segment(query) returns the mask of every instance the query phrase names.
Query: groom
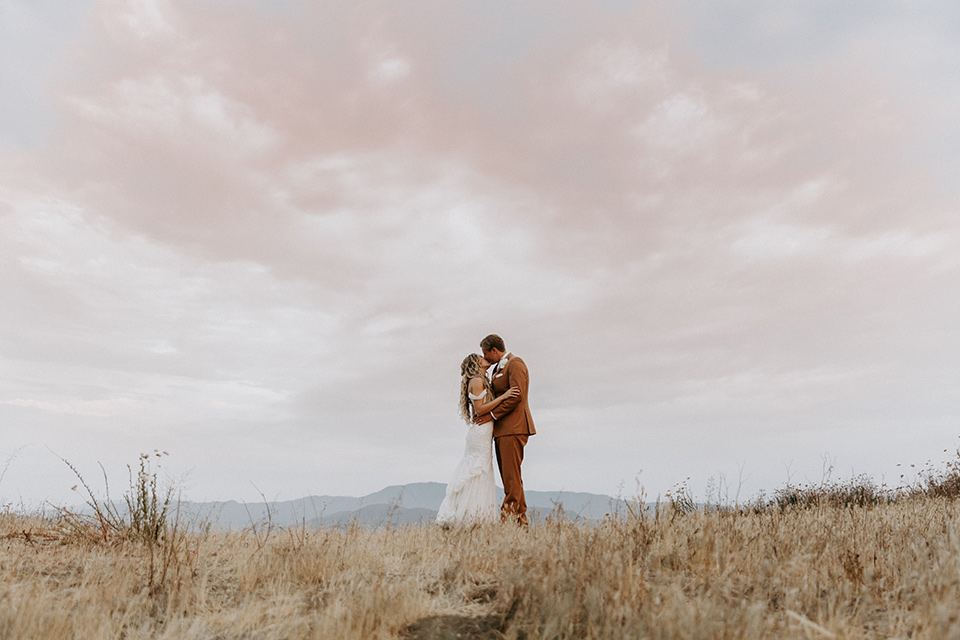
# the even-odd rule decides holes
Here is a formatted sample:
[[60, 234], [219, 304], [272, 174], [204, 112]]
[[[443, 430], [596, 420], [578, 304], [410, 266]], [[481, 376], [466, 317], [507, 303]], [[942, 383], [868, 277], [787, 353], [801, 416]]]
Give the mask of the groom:
[[519, 388], [519, 395], [505, 400], [490, 413], [494, 421], [493, 433], [498, 466], [503, 484], [505, 496], [501, 511], [501, 520], [514, 520], [527, 526], [526, 505], [521, 474], [521, 465], [523, 458], [523, 450], [529, 436], [536, 433], [528, 403], [528, 370], [523, 360], [506, 351], [503, 339], [494, 333], [482, 339], [480, 345], [484, 358], [493, 365], [491, 383], [494, 395], [498, 397], [512, 387]]

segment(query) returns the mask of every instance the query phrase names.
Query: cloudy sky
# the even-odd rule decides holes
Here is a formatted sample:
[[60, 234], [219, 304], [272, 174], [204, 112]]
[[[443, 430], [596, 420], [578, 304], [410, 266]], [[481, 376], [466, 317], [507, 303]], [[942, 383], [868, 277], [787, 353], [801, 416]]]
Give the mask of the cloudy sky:
[[162, 473], [192, 499], [290, 499], [315, 493], [361, 495], [391, 484], [447, 480], [462, 452], [464, 427], [456, 418], [460, 360], [489, 332], [500, 333], [531, 370], [530, 402], [539, 433], [527, 446], [524, 475], [530, 489], [661, 495], [684, 480], [701, 497], [718, 485], [731, 498], [821, 478], [825, 464], [839, 478], [862, 472], [895, 484], [904, 465], [942, 462], [960, 443], [960, 7], [954, 2], [723, 1], [355, 2], [284, 0], [0, 0], [0, 471], [0, 504], [77, 501], [66, 457], [98, 488], [102, 463], [118, 493], [139, 453], [165, 449]]

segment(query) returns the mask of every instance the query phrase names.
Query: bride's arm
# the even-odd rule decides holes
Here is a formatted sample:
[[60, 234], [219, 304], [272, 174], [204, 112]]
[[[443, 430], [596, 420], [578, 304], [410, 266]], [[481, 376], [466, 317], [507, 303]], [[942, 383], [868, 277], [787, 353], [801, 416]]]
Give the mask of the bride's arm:
[[[502, 402], [508, 398], [512, 398], [519, 394], [519, 389], [511, 388], [500, 396], [490, 401], [485, 403], [481, 400], [476, 399], [472, 399], [475, 415], [479, 416], [490, 412]], [[475, 378], [470, 381], [468, 389], [471, 394], [478, 395], [486, 391], [482, 382], [479, 378]]]

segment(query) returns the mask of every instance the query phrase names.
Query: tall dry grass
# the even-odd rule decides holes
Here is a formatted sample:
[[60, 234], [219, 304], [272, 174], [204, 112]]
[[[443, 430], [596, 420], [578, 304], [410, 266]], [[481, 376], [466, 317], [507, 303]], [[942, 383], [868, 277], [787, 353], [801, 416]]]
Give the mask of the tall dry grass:
[[71, 522], [7, 511], [0, 513], [0, 638], [218, 638], [222, 639], [371, 638], [903, 638], [940, 640], [960, 637], [960, 500], [917, 486], [915, 491], [865, 501], [829, 499], [829, 487], [820, 487], [821, 500], [756, 503], [747, 507], [632, 509], [592, 526], [549, 517], [525, 530], [506, 525], [447, 530], [436, 527], [259, 530], [229, 533], [168, 531], [154, 542], [119, 535], [103, 539], [81, 534]]

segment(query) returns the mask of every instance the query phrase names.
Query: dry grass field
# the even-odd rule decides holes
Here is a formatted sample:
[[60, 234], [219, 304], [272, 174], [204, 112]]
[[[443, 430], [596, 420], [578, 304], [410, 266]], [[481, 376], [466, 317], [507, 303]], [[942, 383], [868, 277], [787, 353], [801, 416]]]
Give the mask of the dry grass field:
[[863, 638], [960, 639], [960, 503], [946, 481], [887, 496], [868, 483], [785, 489], [774, 499], [739, 508], [699, 508], [677, 499], [657, 509], [616, 514], [596, 525], [574, 524], [560, 517], [548, 518], [523, 530], [507, 525], [448, 530], [432, 527], [271, 530], [268, 526], [227, 533], [179, 526], [174, 512], [162, 512], [163, 502], [150, 502], [150, 487], [141, 483], [144, 494], [129, 505], [161, 517], [152, 530], [128, 515], [121, 521], [66, 515], [44, 518], [7, 510], [0, 515], [0, 639], [166, 638], [229, 639], [370, 638]]

